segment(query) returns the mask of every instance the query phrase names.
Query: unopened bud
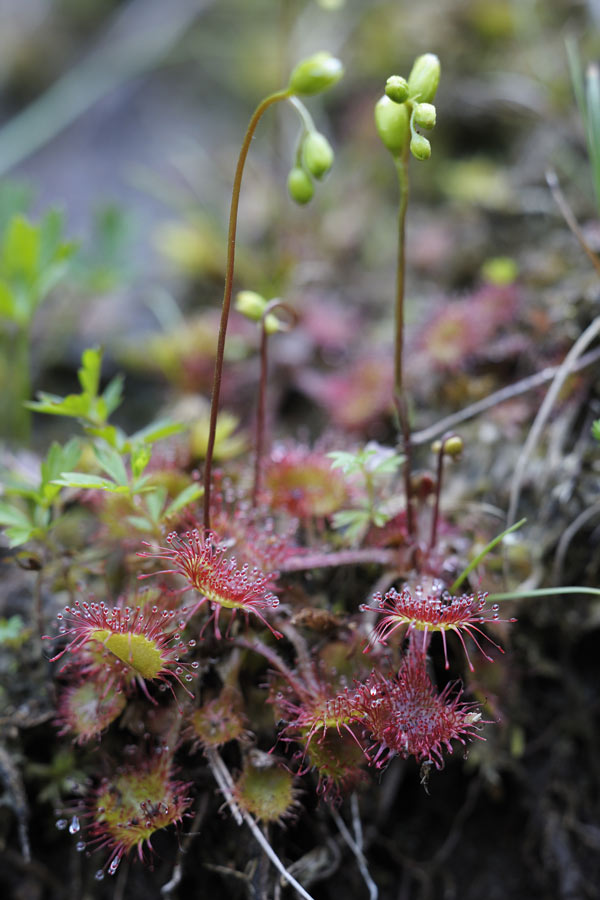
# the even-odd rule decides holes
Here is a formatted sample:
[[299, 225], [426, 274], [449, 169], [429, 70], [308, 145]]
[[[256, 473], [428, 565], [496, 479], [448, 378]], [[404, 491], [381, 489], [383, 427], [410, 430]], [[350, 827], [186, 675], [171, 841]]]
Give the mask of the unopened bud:
[[303, 205], [309, 202], [312, 198], [314, 194], [314, 185], [308, 173], [302, 167], [294, 167], [290, 172], [288, 176], [287, 185], [290, 196], [296, 203]]
[[256, 321], [260, 320], [268, 301], [261, 295], [256, 292], [248, 290], [244, 290], [239, 292], [236, 297], [235, 305], [235, 309], [249, 319]]
[[386, 80], [385, 93], [390, 99], [396, 103], [402, 103], [407, 99], [409, 94], [407, 81], [403, 76], [393, 75]]
[[[462, 453], [464, 446], [462, 439], [457, 435], [452, 435], [443, 441], [443, 451], [445, 455], [455, 458], [459, 456]], [[442, 440], [435, 440], [431, 446], [431, 451], [435, 454], [439, 454], [442, 448]]]
[[275, 314], [269, 313], [265, 318], [264, 322], [264, 326], [266, 333], [270, 335], [282, 330], [282, 326], [281, 323]]
[[344, 72], [342, 62], [327, 52], [320, 52], [300, 62], [292, 71], [289, 82], [289, 89], [294, 94], [303, 94], [310, 95], [319, 93], [338, 83]]
[[407, 107], [403, 104], [399, 104], [390, 99], [386, 94], [377, 103], [375, 107], [375, 125], [380, 138], [388, 150], [394, 154], [400, 153], [405, 147], [409, 139], [410, 132], [409, 123], [409, 113]]
[[410, 143], [410, 150], [414, 157], [419, 160], [426, 160], [430, 158], [431, 154], [431, 145], [428, 139], [419, 134], [414, 134]]
[[449, 456], [455, 458], [461, 455], [464, 446], [462, 438], [457, 435], [453, 435], [444, 441], [444, 453]]
[[417, 58], [413, 65], [408, 81], [409, 96], [420, 102], [431, 103], [435, 96], [439, 82], [441, 69], [439, 59], [435, 54], [427, 53]]
[[329, 142], [325, 136], [318, 132], [310, 132], [303, 141], [302, 148], [302, 159], [304, 166], [308, 172], [318, 179], [322, 178], [330, 169], [334, 160], [334, 152]]
[[414, 108], [414, 123], [418, 126], [428, 130], [433, 128], [436, 123], [436, 107], [430, 103], [419, 103]]

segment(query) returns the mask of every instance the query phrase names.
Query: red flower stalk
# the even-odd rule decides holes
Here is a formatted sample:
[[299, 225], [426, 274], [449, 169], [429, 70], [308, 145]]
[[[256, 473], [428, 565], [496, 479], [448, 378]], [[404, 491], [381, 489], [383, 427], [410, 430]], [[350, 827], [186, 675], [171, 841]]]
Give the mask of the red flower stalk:
[[[105, 693], [126, 687], [134, 678], [151, 701], [144, 681], [158, 681], [168, 684], [173, 691], [171, 680], [177, 681], [189, 695], [193, 696], [183, 681], [191, 682], [199, 665], [196, 661], [189, 664], [181, 662], [179, 654], [194, 646], [196, 641], [183, 642], [178, 630], [185, 627], [186, 621], [196, 609], [166, 610], [160, 611], [157, 606], [132, 608], [128, 606], [109, 609], [104, 603], [76, 601], [72, 607], [66, 605], [64, 613], [57, 616], [61, 623], [59, 634], [72, 636], [66, 647], [52, 658], [51, 662], [58, 660], [66, 653], [84, 652], [87, 674], [105, 672]], [[102, 657], [96, 660], [87, 652], [99, 645], [109, 653], [108, 665], [104, 667]]]
[[473, 667], [462, 633], [468, 634], [486, 659], [491, 660], [481, 646], [475, 634], [481, 635], [502, 653], [503, 649], [484, 633], [479, 626], [483, 623], [514, 622], [516, 619], [499, 619], [499, 605], [486, 606], [487, 593], [467, 594], [457, 597], [447, 594], [439, 582], [435, 582], [431, 592], [427, 593], [419, 586], [412, 592], [405, 587], [400, 593], [393, 588], [383, 596], [379, 592], [373, 596], [373, 605], [361, 605], [361, 611], [373, 610], [383, 616], [375, 628], [365, 652], [378, 641], [384, 645], [395, 630], [406, 626], [407, 634], [420, 630], [423, 634], [423, 654], [426, 649], [430, 633], [437, 631], [441, 632], [444, 649], [445, 665], [449, 669], [446, 640], [446, 633], [452, 631], [457, 635], [463, 647], [471, 672]]
[[188, 581], [189, 587], [194, 589], [203, 596], [195, 610], [208, 601], [212, 607], [212, 614], [207, 623], [213, 620], [216, 638], [220, 639], [219, 618], [222, 609], [231, 609], [232, 621], [239, 610], [247, 616], [251, 613], [257, 616], [270, 630], [277, 639], [283, 636], [268, 623], [260, 610], [277, 608], [279, 600], [269, 589], [273, 576], [266, 576], [256, 568], [252, 569], [246, 564], [239, 569], [235, 559], [226, 559], [224, 549], [218, 545], [218, 537], [211, 532], [204, 541], [196, 529], [180, 536], [173, 532], [166, 539], [168, 547], [152, 548], [152, 552], [137, 554], [142, 557], [166, 560], [172, 566], [155, 573], [137, 576], [141, 579], [158, 574], [180, 574]]
[[[109, 875], [115, 873], [122, 859], [135, 849], [138, 856], [143, 863], [145, 847], [152, 850], [151, 837], [155, 832], [172, 824], [180, 823], [192, 800], [186, 795], [190, 785], [173, 779], [171, 761], [168, 755], [163, 754], [153, 759], [118, 769], [115, 775], [103, 779], [90, 801], [88, 814], [93, 818], [87, 830], [90, 837], [88, 844], [93, 849], [109, 848], [111, 852], [107, 864]], [[96, 877], [100, 879], [104, 875], [101, 869]]]
[[382, 769], [396, 754], [406, 758], [412, 754], [420, 762], [433, 761], [438, 769], [443, 767], [442, 750], [452, 753], [452, 740], [457, 739], [464, 745], [465, 739], [480, 738], [477, 732], [481, 717], [474, 704], [461, 702], [462, 692], [459, 690], [451, 696], [454, 686], [449, 684], [438, 694], [426, 671], [424, 660], [410, 654], [405, 660], [396, 679], [388, 679], [378, 673], [373, 673], [366, 683], [358, 686], [353, 701], [357, 716], [362, 713], [362, 723], [375, 743], [366, 753], [370, 764]]

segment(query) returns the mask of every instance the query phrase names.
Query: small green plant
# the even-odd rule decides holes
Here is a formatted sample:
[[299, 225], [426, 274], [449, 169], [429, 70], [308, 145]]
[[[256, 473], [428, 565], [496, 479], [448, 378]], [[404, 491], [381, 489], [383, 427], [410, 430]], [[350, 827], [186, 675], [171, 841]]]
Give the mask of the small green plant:
[[75, 251], [75, 244], [64, 240], [62, 216], [57, 212], [50, 212], [36, 225], [19, 212], [6, 223], [0, 238], [0, 332], [1, 348], [0, 360], [4, 368], [0, 373], [0, 381], [3, 385], [0, 407], [0, 436], [23, 442], [29, 439], [29, 415], [23, 407], [24, 402], [30, 397], [31, 331], [35, 315], [39, 307], [66, 273]]
[[63, 447], [54, 441], [40, 467], [40, 477], [38, 483], [33, 485], [11, 478], [7, 480], [5, 488], [6, 501], [0, 502], [0, 525], [5, 526], [5, 532], [11, 546], [15, 547], [33, 541], [46, 541], [52, 529], [59, 523], [61, 504], [58, 499], [62, 489], [57, 482], [63, 472], [76, 466], [81, 456], [81, 444], [77, 438], [73, 438]]
[[334, 451], [327, 454], [332, 461], [332, 468], [341, 470], [346, 477], [350, 479], [356, 475], [362, 480], [365, 494], [357, 508], [338, 511], [334, 513], [332, 521], [334, 528], [342, 531], [345, 539], [351, 544], [358, 542], [364, 535], [371, 525], [381, 529], [391, 518], [394, 512], [385, 509], [385, 487], [389, 485], [390, 479], [404, 462], [404, 458], [392, 449], [370, 443], [355, 453], [343, 451]]
[[90, 471], [81, 472], [73, 470], [81, 455], [80, 442], [73, 441], [62, 455], [56, 450], [47, 464], [42, 466], [43, 487], [52, 502], [61, 487], [82, 490], [94, 490], [121, 495], [129, 502], [131, 513], [127, 518], [131, 525], [143, 531], [159, 533], [160, 525], [202, 495], [201, 486], [188, 484], [168, 501], [168, 489], [163, 485], [157, 484], [146, 470], [151, 460], [153, 444], [183, 431], [183, 425], [167, 420], [157, 421], [129, 436], [120, 428], [107, 422], [110, 416], [121, 403], [123, 379], [117, 374], [100, 394], [100, 382], [102, 355], [101, 349], [91, 348], [84, 351], [78, 375], [82, 392], [61, 397], [40, 391], [38, 401], [27, 403], [28, 408], [39, 413], [69, 417], [78, 420], [89, 439], [95, 465], [103, 474]]

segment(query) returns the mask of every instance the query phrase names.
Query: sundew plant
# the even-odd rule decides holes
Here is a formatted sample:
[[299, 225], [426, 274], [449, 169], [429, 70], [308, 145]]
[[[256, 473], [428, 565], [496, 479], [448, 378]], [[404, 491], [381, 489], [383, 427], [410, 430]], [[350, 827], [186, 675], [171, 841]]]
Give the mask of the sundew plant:
[[[443, 781], [459, 770], [501, 793], [502, 766], [517, 765], [525, 736], [511, 717], [512, 644], [520, 628], [517, 604], [556, 594], [595, 593], [592, 587], [553, 588], [529, 567], [528, 520], [517, 517], [526, 470], [517, 461], [507, 517], [463, 496], [474, 438], [464, 438], [460, 425], [494, 403], [481, 389], [500, 390], [477, 355], [502, 337], [512, 353], [510, 325], [520, 303], [510, 260], [494, 256], [473, 296], [438, 308], [417, 334], [407, 302], [412, 263], [407, 234], [412, 195], [422, 190], [436, 146], [438, 91], [444, 80], [443, 58], [426, 51], [381, 84], [362, 126], [398, 200], [393, 230], [395, 277], [382, 277], [377, 289], [388, 298], [384, 341], [372, 339], [364, 317], [293, 290], [273, 252], [261, 257], [262, 272], [249, 262], [237, 233], [245, 191], [253, 182], [253, 137], [269, 118], [298, 122], [287, 175], [276, 184], [283, 228], [330, 217], [339, 161], [352, 159], [326, 132], [324, 101], [333, 109], [345, 75], [342, 59], [323, 50], [301, 59], [283, 84], [255, 106], [233, 170], [229, 225], [221, 248], [224, 285], [221, 306], [214, 296], [208, 317], [149, 341], [138, 358], [205, 399], [185, 413], [178, 404], [143, 427], [128, 428], [121, 406], [128, 391], [120, 374], [107, 378], [102, 347], [86, 347], [70, 393], [29, 392], [31, 326], [39, 304], [63, 283], [81, 250], [63, 238], [61, 219], [48, 216], [37, 226], [21, 211], [9, 218], [0, 243], [0, 316], [19, 347], [10, 414], [16, 440], [5, 459], [0, 511], [6, 576], [25, 582], [30, 611], [0, 621], [0, 639], [14, 686], [3, 767], [13, 855], [25, 872], [43, 841], [54, 842], [74, 864], [82, 896], [141, 896], [147, 883], [166, 897], [201, 896], [203, 880], [229, 896], [329, 898], [342, 855], [356, 871], [357, 896], [393, 896], [375, 836], [393, 809], [443, 796]], [[31, 420], [72, 424], [67, 440], [53, 440], [40, 460], [21, 450], [30, 432]], [[27, 727], [47, 730], [50, 749], [43, 761], [20, 764], [15, 735]], [[462, 398], [451, 422], [426, 405], [426, 384], [441, 396]], [[53, 822], [40, 825], [30, 814], [22, 776], [34, 787]], [[507, 394], [513, 399], [557, 377], [562, 387], [577, 360]], [[348, 331], [361, 353], [328, 373], [322, 360], [343, 359]], [[398, 847], [409, 881], [416, 837]], [[464, 785], [454, 803], [466, 810], [475, 790]], [[39, 697], [30, 696], [20, 673], [30, 671]], [[520, 410], [504, 426], [515, 430]]]

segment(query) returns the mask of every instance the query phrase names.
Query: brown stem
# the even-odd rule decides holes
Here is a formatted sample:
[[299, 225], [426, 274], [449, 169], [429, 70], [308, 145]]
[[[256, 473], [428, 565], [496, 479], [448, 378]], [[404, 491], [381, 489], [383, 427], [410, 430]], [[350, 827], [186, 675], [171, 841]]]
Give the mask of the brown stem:
[[451, 434], [445, 434], [441, 440], [438, 453], [436, 479], [435, 500], [430, 541], [430, 550], [434, 549], [437, 539], [437, 531], [439, 519], [440, 501], [442, 485], [444, 452], [446, 443]]
[[395, 309], [395, 350], [394, 373], [394, 392], [395, 404], [403, 438], [405, 462], [403, 468], [406, 498], [407, 530], [409, 538], [415, 538], [415, 518], [413, 506], [411, 477], [412, 471], [412, 460], [411, 437], [406, 395], [403, 378], [404, 334], [405, 256], [406, 215], [409, 196], [408, 164], [409, 160], [409, 147], [408, 142], [401, 155], [395, 158], [400, 196], [399, 203], [396, 296]]
[[590, 260], [597, 273], [600, 275], [600, 259], [589, 246], [581, 229], [560, 187], [559, 181], [556, 172], [552, 169], [548, 169], [545, 174], [546, 180], [554, 199], [562, 214], [568, 226], [579, 243], [584, 252]]
[[260, 363], [260, 372], [256, 429], [254, 480], [252, 495], [252, 507], [256, 509], [261, 485], [262, 458], [265, 432], [265, 413], [268, 361], [267, 357], [268, 335], [264, 317], [261, 324]]
[[224, 356], [224, 349], [232, 295], [235, 258], [235, 249], [239, 201], [243, 172], [250, 145], [259, 121], [265, 111], [276, 102], [287, 99], [290, 95], [288, 89], [275, 93], [264, 99], [255, 110], [249, 124], [241, 147], [233, 183], [229, 222], [224, 294], [217, 346], [211, 403], [209, 432], [204, 472], [204, 528], [207, 534], [210, 530], [211, 476]]
[[268, 368], [268, 342], [267, 317], [276, 309], [283, 309], [291, 318], [285, 330], [290, 330], [297, 323], [298, 317], [296, 313], [292, 308], [282, 301], [275, 299], [267, 304], [261, 317], [260, 371], [256, 433], [254, 479], [252, 495], [252, 507], [256, 508], [258, 501], [261, 485], [262, 461], [265, 436], [265, 423], [266, 395]]

